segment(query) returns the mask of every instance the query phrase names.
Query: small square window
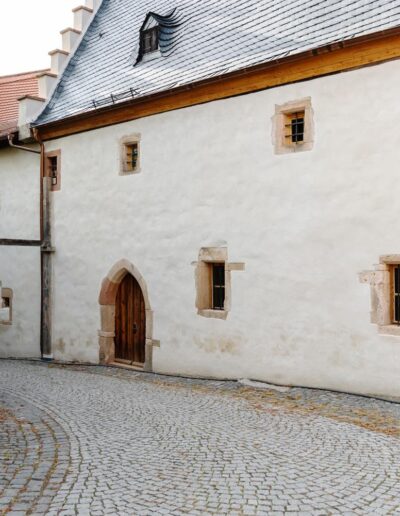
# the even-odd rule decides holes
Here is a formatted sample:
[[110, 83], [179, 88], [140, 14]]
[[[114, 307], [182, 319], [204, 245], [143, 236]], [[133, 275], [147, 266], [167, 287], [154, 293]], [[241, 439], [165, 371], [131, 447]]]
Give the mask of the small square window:
[[0, 291], [1, 295], [0, 296], [0, 324], [8, 325], [12, 324], [12, 290], [8, 288], [1, 288]]
[[51, 178], [51, 191], [59, 191], [61, 188], [61, 153], [58, 149], [58, 151], [52, 151], [47, 153], [45, 158], [46, 162], [46, 176]]
[[125, 146], [126, 167], [127, 171], [135, 171], [137, 168], [138, 163], [139, 147], [137, 142], [129, 144], [127, 144]]
[[120, 171], [123, 175], [127, 174], [131, 174], [140, 172], [140, 145], [139, 138], [128, 137], [127, 139], [123, 139], [122, 143], [121, 154], [121, 166]]
[[303, 111], [287, 114], [285, 116], [285, 138], [288, 144], [289, 143], [299, 144], [304, 142], [305, 118], [305, 112]]
[[143, 30], [141, 37], [142, 39], [142, 46], [143, 54], [147, 54], [158, 50], [159, 46], [159, 27], [154, 27], [149, 29]]
[[296, 101], [288, 102], [285, 104], [276, 106], [273, 121], [273, 141], [276, 154], [280, 154], [301, 151], [311, 150], [313, 146], [313, 114], [310, 97]]

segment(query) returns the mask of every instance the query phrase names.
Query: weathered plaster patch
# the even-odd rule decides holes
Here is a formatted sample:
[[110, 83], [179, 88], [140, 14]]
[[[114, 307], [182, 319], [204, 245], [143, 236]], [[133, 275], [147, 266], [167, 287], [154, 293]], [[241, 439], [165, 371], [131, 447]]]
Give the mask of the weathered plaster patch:
[[232, 355], [240, 355], [240, 347], [242, 342], [240, 338], [228, 337], [201, 337], [195, 336], [194, 341], [197, 347], [203, 351], [207, 353], [218, 353]]
[[65, 353], [65, 343], [63, 339], [61, 338], [60, 338], [56, 340], [54, 347], [54, 349], [56, 352]]

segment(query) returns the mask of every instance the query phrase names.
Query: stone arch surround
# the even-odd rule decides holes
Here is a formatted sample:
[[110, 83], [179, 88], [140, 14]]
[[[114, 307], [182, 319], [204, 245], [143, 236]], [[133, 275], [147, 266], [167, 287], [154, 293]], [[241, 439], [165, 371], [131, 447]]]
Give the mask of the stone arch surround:
[[99, 359], [100, 363], [105, 364], [113, 363], [115, 359], [115, 308], [116, 298], [119, 286], [126, 274], [130, 274], [136, 279], [140, 286], [143, 294], [145, 304], [146, 326], [146, 335], [145, 356], [144, 371], [152, 371], [153, 331], [153, 312], [151, 308], [147, 287], [145, 280], [136, 267], [126, 259], [122, 259], [115, 264], [104, 279], [101, 288], [99, 298], [101, 322], [101, 328], [99, 331]]

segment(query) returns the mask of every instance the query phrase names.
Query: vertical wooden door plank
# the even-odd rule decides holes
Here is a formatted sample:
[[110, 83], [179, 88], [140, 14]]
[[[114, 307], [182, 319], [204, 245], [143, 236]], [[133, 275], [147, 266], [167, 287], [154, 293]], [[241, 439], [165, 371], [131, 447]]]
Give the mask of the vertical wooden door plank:
[[146, 329], [145, 306], [143, 294], [139, 284], [133, 276], [127, 274], [122, 281], [119, 287], [116, 298], [115, 315], [115, 358], [136, 363], [144, 363], [145, 359], [145, 349]]

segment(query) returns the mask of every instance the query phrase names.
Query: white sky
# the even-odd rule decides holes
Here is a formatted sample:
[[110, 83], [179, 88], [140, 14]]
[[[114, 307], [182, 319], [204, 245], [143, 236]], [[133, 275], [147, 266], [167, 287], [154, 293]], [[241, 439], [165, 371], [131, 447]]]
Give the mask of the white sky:
[[67, 27], [72, 26], [73, 22], [72, 8], [83, 4], [84, 0], [0, 0], [1, 4], [0, 27], [0, 76], [5, 75], [48, 68], [50, 64], [49, 51], [61, 47], [61, 36], [58, 32]]

